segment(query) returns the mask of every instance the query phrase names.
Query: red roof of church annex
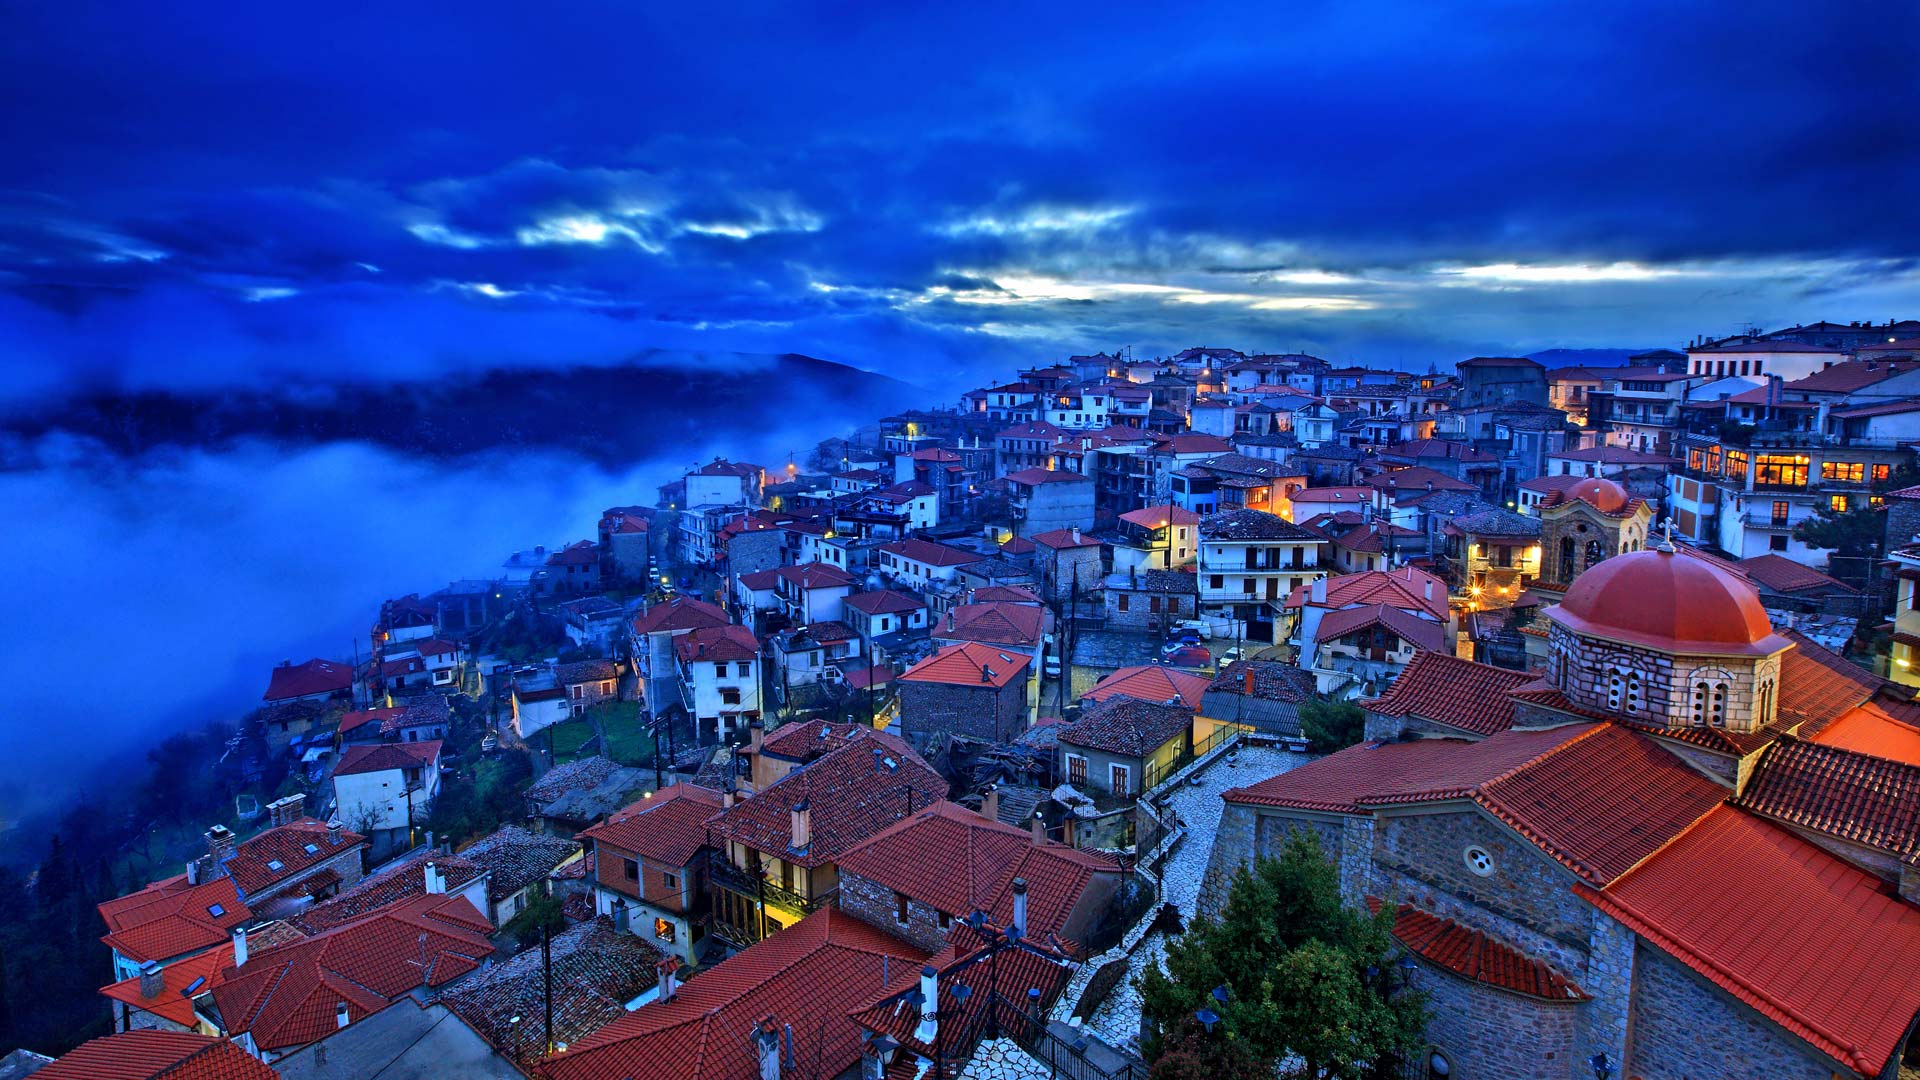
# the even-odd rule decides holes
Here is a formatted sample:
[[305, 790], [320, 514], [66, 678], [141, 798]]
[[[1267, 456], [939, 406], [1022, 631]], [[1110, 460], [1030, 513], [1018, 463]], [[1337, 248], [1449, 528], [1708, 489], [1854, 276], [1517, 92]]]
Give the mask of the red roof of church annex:
[[1788, 831], [1730, 806], [1715, 810], [1643, 864], [1600, 891], [1577, 883], [1577, 893], [1713, 983], [1863, 1076], [1881, 1075], [1920, 1010], [1920, 981], [1911, 976], [1920, 966], [1920, 910], [1891, 894], [1878, 879]]
[[1756, 589], [1747, 581], [1702, 559], [1679, 557], [1672, 551], [1655, 549], [1624, 554], [1589, 568], [1574, 582], [1560, 605], [1547, 609], [1546, 616], [1577, 633], [1673, 653], [1717, 655], [1767, 655], [1786, 649], [1791, 642], [1775, 633]]
[[[1396, 909], [1393, 934], [1416, 955], [1463, 978], [1522, 995], [1558, 1002], [1586, 1000], [1589, 996], [1570, 980], [1547, 964], [1478, 931], [1405, 903]], [[1371, 896], [1367, 898], [1368, 907], [1377, 912], [1383, 901]]]
[[1386, 716], [1403, 717], [1410, 715], [1477, 735], [1491, 735], [1512, 727], [1514, 707], [1507, 693], [1533, 680], [1532, 674], [1464, 660], [1444, 653], [1421, 651], [1408, 663], [1381, 697], [1360, 703], [1366, 709]]

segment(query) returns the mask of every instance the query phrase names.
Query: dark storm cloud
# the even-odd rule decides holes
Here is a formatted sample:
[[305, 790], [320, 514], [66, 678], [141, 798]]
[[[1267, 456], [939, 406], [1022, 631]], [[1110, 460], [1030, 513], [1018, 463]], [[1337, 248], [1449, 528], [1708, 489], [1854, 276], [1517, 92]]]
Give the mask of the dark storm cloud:
[[1903, 53], [1920, 27], [1912, 5], [1652, 4], [1312, 4], [1139, 9], [972, 5], [939, 12], [863, 8], [466, 5], [298, 12], [271, 5], [161, 9], [78, 3], [17, 9], [0, 45], [0, 281], [15, 396], [84, 376], [166, 381], [188, 356], [204, 382], [321, 363], [356, 377], [514, 362], [591, 360], [650, 347], [809, 352], [859, 364], [969, 377], [1019, 359], [1130, 342], [1149, 352], [1204, 341], [1423, 363], [1488, 348], [1667, 343], [1742, 323], [1910, 314], [1920, 245], [1920, 97]]

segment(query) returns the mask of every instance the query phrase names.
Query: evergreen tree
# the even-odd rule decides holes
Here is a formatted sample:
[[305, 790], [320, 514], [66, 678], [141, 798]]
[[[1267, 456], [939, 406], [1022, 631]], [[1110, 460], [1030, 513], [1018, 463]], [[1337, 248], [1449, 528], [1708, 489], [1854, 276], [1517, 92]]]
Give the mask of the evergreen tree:
[[[1217, 1062], [1221, 1076], [1231, 1076], [1242, 1050], [1194, 1046], [1197, 1039], [1236, 1043], [1269, 1070], [1284, 1064], [1284, 1076], [1353, 1080], [1386, 1073], [1394, 1062], [1418, 1051], [1426, 1022], [1423, 995], [1399, 985], [1397, 961], [1401, 951], [1392, 938], [1392, 907], [1374, 915], [1342, 904], [1337, 873], [1312, 834], [1294, 833], [1278, 855], [1238, 869], [1219, 918], [1194, 920], [1186, 934], [1169, 944], [1165, 972], [1151, 967], [1140, 982], [1144, 1010], [1153, 1028], [1145, 1048], [1151, 1061], [1172, 1057], [1165, 1080], [1185, 1080], [1208, 1062]], [[1220, 1017], [1212, 1032], [1196, 1034], [1189, 1025], [1203, 1008]]]

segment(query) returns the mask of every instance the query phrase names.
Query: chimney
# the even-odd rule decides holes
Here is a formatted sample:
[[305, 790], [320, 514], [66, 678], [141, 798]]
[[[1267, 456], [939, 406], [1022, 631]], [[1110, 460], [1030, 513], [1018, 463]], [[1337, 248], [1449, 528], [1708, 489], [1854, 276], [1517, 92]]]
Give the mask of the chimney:
[[761, 1020], [751, 1036], [756, 1058], [759, 1080], [781, 1080], [780, 1027], [775, 1018], [770, 1015]]
[[756, 754], [760, 749], [764, 740], [764, 724], [757, 719], [750, 722], [749, 726], [747, 752]]
[[424, 887], [427, 895], [443, 895], [445, 891], [445, 878], [435, 862], [428, 860], [423, 869]]
[[1311, 585], [1310, 594], [1311, 603], [1324, 604], [1327, 598], [1327, 580], [1325, 576], [1315, 577]]
[[1243, 679], [1243, 695], [1251, 697], [1254, 693], [1255, 682], [1254, 671], [1250, 665], [1242, 661], [1241, 663]]
[[723, 791], [723, 808], [731, 809], [736, 803], [737, 796], [734, 788], [730, 786]]
[[997, 785], [989, 784], [983, 794], [980, 814], [989, 821], [997, 821], [999, 805], [999, 795]]
[[884, 771], [883, 761], [884, 757], [884, 752], [882, 748], [875, 747], [872, 752], [874, 763], [874, 769], [875, 773]]
[[990, 684], [993, 678], [993, 673], [988, 665], [983, 664], [981, 670], [981, 684]]
[[208, 851], [212, 862], [209, 878], [216, 879], [226, 876], [225, 862], [233, 857], [237, 841], [233, 833], [221, 825], [214, 825], [205, 835], [208, 842]]
[[270, 814], [270, 827], [281, 827], [303, 818], [305, 797], [301, 794], [295, 794], [270, 803], [268, 807]]
[[329, 820], [327, 824], [327, 837], [329, 845], [338, 845], [342, 840], [343, 825], [337, 818]]
[[955, 627], [955, 612], [950, 608], [947, 613], [947, 630], [952, 631]]
[[656, 963], [658, 990], [656, 1001], [662, 1002], [672, 1000], [678, 989], [677, 972], [681, 962], [676, 956], [666, 956]]
[[194, 859], [186, 863], [185, 874], [188, 885], [199, 885], [201, 875], [201, 859]]
[[1080, 528], [1076, 525], [1071, 528], [1071, 542], [1077, 546], [1081, 540]]
[[1043, 813], [1037, 809], [1032, 817], [1031, 827], [1033, 839], [1037, 843], [1044, 843], [1047, 839], [1047, 829]]
[[232, 936], [234, 964], [236, 968], [245, 966], [249, 958], [247, 931], [243, 925], [234, 929]]
[[1433, 593], [1434, 582], [1430, 577], [1424, 584], [1424, 591], [1425, 599], [1430, 601], [1434, 598]]
[[791, 847], [793, 851], [806, 852], [810, 843], [810, 803], [803, 799], [791, 808]]
[[1028, 886], [1023, 878], [1016, 877], [1011, 884], [1013, 898], [1011, 934], [1020, 937], [1026, 937], [1028, 930]]
[[143, 999], [151, 999], [157, 997], [164, 989], [163, 969], [157, 961], [147, 961], [139, 968], [140, 994]]
[[336, 1007], [335, 1017], [336, 1021], [336, 1029], [343, 1029], [348, 1026], [350, 1022], [349, 1007], [346, 1002], [339, 1002]]
[[937, 970], [929, 964], [922, 968], [920, 984], [920, 1021], [914, 1032], [915, 1039], [926, 1045], [933, 1045], [937, 1034]]

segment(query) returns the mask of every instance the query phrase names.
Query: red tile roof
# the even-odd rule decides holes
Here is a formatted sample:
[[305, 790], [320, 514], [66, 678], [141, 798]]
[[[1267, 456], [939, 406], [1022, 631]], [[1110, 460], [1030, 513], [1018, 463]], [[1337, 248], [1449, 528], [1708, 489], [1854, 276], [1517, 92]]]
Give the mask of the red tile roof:
[[1388, 571], [1368, 571], [1333, 576], [1327, 579], [1325, 601], [1313, 601], [1311, 587], [1304, 585], [1290, 592], [1286, 607], [1293, 608], [1310, 603], [1332, 608], [1341, 608], [1366, 604], [1385, 604], [1413, 611], [1425, 610], [1438, 618], [1446, 618], [1448, 610], [1448, 587], [1438, 577], [1412, 567], [1403, 567]]
[[1846, 749], [1787, 737], [1766, 748], [1736, 804], [1777, 821], [1884, 851], [1910, 864], [1920, 864], [1920, 766]]
[[385, 722], [396, 718], [405, 711], [404, 707], [387, 707], [374, 709], [349, 711], [343, 714], [336, 731], [343, 735], [356, 730], [368, 723], [376, 723], [384, 728]]
[[1871, 702], [1848, 711], [1821, 729], [1814, 741], [1824, 745], [1850, 750], [1913, 765], [1920, 765], [1920, 727], [1892, 715], [1879, 705]]
[[1419, 617], [1399, 608], [1385, 605], [1367, 605], [1328, 612], [1321, 619], [1316, 630], [1316, 642], [1332, 641], [1372, 626], [1381, 626], [1420, 650], [1437, 652], [1445, 647], [1446, 631], [1445, 625]]
[[363, 879], [351, 887], [290, 917], [288, 921], [300, 931], [310, 935], [320, 933], [374, 913], [381, 908], [426, 894], [424, 867], [430, 860], [442, 876], [446, 893], [457, 893], [483, 872], [481, 867], [461, 856], [428, 851], [419, 853], [383, 867], [380, 873]]
[[1367, 709], [1386, 716], [1415, 717], [1481, 735], [1491, 735], [1513, 726], [1513, 704], [1506, 694], [1534, 679], [1530, 674], [1464, 660], [1438, 652], [1421, 652], [1402, 670], [1382, 697], [1361, 703]]
[[1043, 546], [1053, 549], [1071, 549], [1100, 546], [1101, 542], [1090, 533], [1075, 529], [1058, 529], [1031, 535], [1028, 539], [1038, 546]]
[[845, 571], [830, 564], [817, 561], [805, 564], [778, 568], [773, 572], [802, 590], [853, 586], [857, 580]]
[[[791, 721], [766, 734], [760, 746], [760, 752], [795, 762], [810, 762], [851, 742], [874, 735], [875, 731], [870, 725], [851, 722], [838, 724], [818, 719]], [[890, 750], [906, 745], [890, 735], [885, 742]]]
[[582, 540], [568, 546], [552, 554], [547, 561], [547, 565], [557, 566], [566, 565], [593, 565], [598, 563], [597, 545], [591, 541]]
[[1005, 603], [1040, 604], [1041, 600], [1032, 590], [1019, 586], [1007, 586], [997, 585], [975, 589], [971, 595], [971, 601], [978, 603], [1000, 602]]
[[1396, 495], [1412, 492], [1424, 493], [1432, 491], [1478, 491], [1477, 486], [1424, 466], [1413, 466], [1407, 468], [1387, 471], [1370, 477], [1363, 481], [1365, 485], [1380, 492]]
[[1120, 515], [1119, 520], [1145, 528], [1161, 528], [1170, 525], [1197, 525], [1200, 515], [1184, 508], [1167, 503], [1167, 505], [1151, 506]]
[[1814, 738], [1838, 718], [1869, 699], [1882, 684], [1881, 680], [1793, 630], [1785, 630], [1782, 635], [1796, 645], [1782, 656], [1776, 714], [1778, 725], [1797, 726], [1797, 735]]
[[335, 1030], [338, 1005], [347, 1004], [350, 1022], [360, 1020], [420, 986], [438, 988], [478, 968], [492, 956], [491, 925], [463, 896], [427, 895], [409, 900], [298, 943], [253, 953], [244, 967], [222, 971], [222, 984], [214, 990], [216, 1006], [231, 1033], [248, 1032], [262, 1050], [282, 1050], [307, 1044]]
[[1857, 589], [1828, 575], [1776, 554], [1769, 553], [1740, 560], [1736, 566], [1752, 580], [1763, 587], [1779, 592], [1791, 593], [1806, 590], [1820, 590], [1843, 594], [1856, 594]]
[[[1031, 554], [1035, 549], [1035, 545], [1028, 539], [1017, 537], [1011, 537], [1000, 544], [999, 551], [1004, 554], [1012, 555]], [[1920, 492], [1920, 486], [1917, 486], [1913, 491]]]
[[439, 739], [418, 742], [351, 746], [344, 750], [335, 771], [336, 776], [405, 769], [431, 767], [437, 762], [441, 745]]
[[675, 653], [682, 662], [706, 661], [750, 661], [759, 657], [759, 642], [748, 628], [738, 625], [729, 625], [721, 627], [702, 627], [674, 638]]
[[[1463, 978], [1517, 994], [1557, 1002], [1583, 1001], [1589, 997], [1572, 981], [1542, 961], [1479, 931], [1404, 903], [1396, 909], [1393, 934], [1412, 952], [1433, 964]], [[1367, 897], [1368, 907], [1377, 912], [1383, 902], [1377, 897]]]
[[641, 635], [683, 631], [699, 628], [726, 626], [729, 621], [724, 611], [715, 605], [704, 601], [685, 597], [676, 597], [665, 602], [652, 605], [632, 620], [634, 633]]
[[353, 683], [353, 673], [351, 665], [320, 659], [313, 659], [297, 665], [284, 664], [273, 668], [269, 685], [262, 699], [271, 702], [315, 695], [341, 693], [351, 690]]
[[900, 676], [903, 681], [933, 682], [954, 685], [988, 685], [999, 688], [1021, 677], [1030, 663], [1030, 657], [1017, 652], [1005, 651], [977, 642], [961, 642], [941, 649], [913, 666]]
[[[796, 770], [710, 819], [710, 829], [716, 836], [799, 865], [814, 866], [833, 863], [841, 852], [947, 794], [947, 782], [902, 741], [875, 731]], [[804, 853], [792, 849], [792, 811], [803, 804], [808, 807], [810, 842]]]
[[1579, 894], [1710, 981], [1864, 1076], [1879, 1076], [1902, 1044], [1920, 1006], [1920, 910], [1890, 894], [1881, 881], [1789, 832], [1733, 807], [1718, 808], [1640, 867], [1600, 890], [1576, 884]]
[[916, 538], [880, 545], [879, 551], [896, 557], [937, 567], [957, 566], [978, 561], [981, 557], [978, 553]]
[[194, 1033], [153, 1030], [136, 1030], [93, 1039], [32, 1074], [47, 1080], [278, 1080], [279, 1073], [228, 1041]]
[[[1848, 393], [1883, 381], [1914, 368], [1912, 363], [1878, 361], [1843, 361], [1783, 385], [1782, 390], [1792, 392]], [[1816, 351], [1831, 352], [1836, 350], [1801, 347], [1798, 351]]]
[[1012, 880], [1023, 879], [1028, 889], [1028, 936], [1040, 941], [1064, 931], [1094, 874], [1123, 872], [1115, 856], [1079, 850], [1050, 841], [1036, 842], [1029, 831], [988, 818], [943, 799], [884, 830], [844, 853], [838, 863], [840, 871], [865, 877], [957, 919], [982, 910], [995, 925], [1006, 926], [1012, 918]]
[[241, 899], [236, 882], [228, 876], [195, 885], [189, 885], [184, 874], [151, 884], [142, 890], [97, 905], [108, 932], [101, 940], [123, 956], [138, 962], [161, 961], [213, 947], [227, 940], [232, 930], [250, 920], [251, 912]]
[[1202, 697], [1210, 684], [1208, 677], [1159, 665], [1145, 665], [1120, 668], [1099, 682], [1082, 696], [1083, 700], [1099, 702], [1117, 695], [1145, 701], [1162, 702], [1178, 699], [1191, 709], [1199, 709]]
[[885, 589], [853, 594], [846, 597], [844, 603], [868, 615], [892, 613], [906, 613], [921, 609], [925, 606], [921, 600], [911, 594], [901, 591]]
[[1024, 604], [988, 602], [955, 605], [933, 632], [932, 636], [941, 640], [959, 640], [1018, 647], [1032, 646], [1040, 641], [1047, 613], [1043, 608]]
[[1135, 759], [1147, 759], [1168, 742], [1181, 737], [1191, 728], [1194, 709], [1183, 702], [1173, 705], [1116, 695], [1089, 706], [1078, 720], [1062, 728], [1057, 735], [1059, 742]]
[[1053, 470], [1030, 468], [1006, 474], [1004, 480], [1029, 486], [1053, 483], [1091, 482], [1089, 477], [1079, 473], [1067, 470]]
[[265, 831], [237, 845], [234, 854], [225, 864], [227, 870], [246, 895], [256, 895], [273, 885], [364, 844], [365, 837], [342, 829], [337, 841], [329, 841], [328, 825], [311, 818], [304, 818]]
[[606, 822], [584, 831], [581, 837], [630, 853], [664, 868], [687, 866], [708, 842], [706, 822], [723, 807], [721, 793], [691, 784], [676, 784], [653, 796], [636, 801], [613, 814]]
[[[233, 966], [233, 947], [230, 940], [205, 952], [166, 964], [161, 970], [162, 989], [151, 998], [142, 995], [140, 976], [135, 976], [103, 987], [100, 992], [107, 997], [188, 1028], [194, 1027], [198, 1022], [195, 1014], [194, 997], [212, 990], [221, 980], [222, 971]], [[255, 950], [294, 942], [303, 938], [302, 932], [282, 922], [274, 922], [249, 930], [249, 948]], [[193, 986], [192, 994], [185, 992]]]
[[779, 568], [744, 573], [737, 576], [738, 583], [752, 591], [769, 591], [774, 589], [780, 579]]
[[551, 1080], [634, 1080], [641, 1077], [673, 1077], [677, 1080], [730, 1080], [759, 1075], [749, 1038], [754, 1026], [767, 1016], [794, 1029], [797, 1043], [804, 1033], [809, 1076], [830, 1077], [856, 1066], [862, 1044], [860, 1029], [846, 1014], [878, 986], [883, 968], [914, 970], [928, 955], [832, 908], [826, 908], [727, 959], [684, 984], [671, 1000], [651, 1002], [621, 1017], [564, 1052], [546, 1058], [539, 1071]]

